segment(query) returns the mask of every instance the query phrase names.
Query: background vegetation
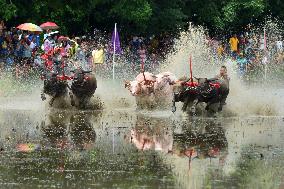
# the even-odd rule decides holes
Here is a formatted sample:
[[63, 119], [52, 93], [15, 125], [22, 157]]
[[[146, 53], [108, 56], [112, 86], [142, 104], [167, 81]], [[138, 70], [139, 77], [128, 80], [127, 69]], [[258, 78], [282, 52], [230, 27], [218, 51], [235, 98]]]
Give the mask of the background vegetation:
[[213, 35], [242, 31], [245, 26], [249, 23], [256, 24], [261, 23], [267, 15], [271, 16], [280, 20], [284, 20], [284, 4], [282, 0], [32, 0], [0, 0], [0, 18], [4, 19], [8, 26], [16, 26], [21, 23], [26, 22], [32, 22], [38, 24], [47, 21], [53, 21], [59, 24], [63, 33], [72, 34], [82, 34], [87, 32], [91, 32], [96, 28], [107, 31], [112, 31], [115, 22], [119, 23], [119, 29], [123, 31], [123, 35], [148, 35], [165, 33], [176, 34], [181, 30], [186, 29], [190, 21], [196, 24], [205, 26], [209, 31]]

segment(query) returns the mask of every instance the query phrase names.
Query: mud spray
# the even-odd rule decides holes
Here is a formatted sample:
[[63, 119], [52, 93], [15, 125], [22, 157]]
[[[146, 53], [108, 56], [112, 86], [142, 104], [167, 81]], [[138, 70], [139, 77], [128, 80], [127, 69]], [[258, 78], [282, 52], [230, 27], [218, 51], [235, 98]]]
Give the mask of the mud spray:
[[[267, 82], [266, 81], [260, 82], [253, 86], [249, 86], [238, 77], [235, 64], [229, 58], [223, 61], [219, 60], [214, 52], [208, 45], [207, 37], [202, 27], [197, 27], [191, 26], [186, 32], [182, 32], [180, 38], [175, 41], [174, 53], [168, 55], [164, 65], [159, 69], [162, 71], [171, 71], [179, 77], [184, 76], [189, 76], [189, 58], [192, 54], [193, 68], [193, 75], [197, 77], [205, 77], [210, 78], [219, 73], [220, 66], [225, 65], [228, 69], [228, 73], [230, 77], [230, 93], [227, 100], [227, 104], [222, 114], [224, 115], [237, 116], [252, 116], [256, 115], [269, 116], [275, 116], [283, 114], [283, 100], [280, 100], [284, 97], [283, 91], [280, 90], [279, 86], [274, 88], [270, 88], [262, 84]], [[272, 28], [276, 28], [275, 23], [271, 22], [267, 24], [271, 36]], [[274, 81], [274, 86], [277, 85]]]
[[[227, 104], [222, 113], [225, 116], [252, 116], [256, 115], [269, 116], [275, 116], [283, 114], [284, 101], [281, 100], [284, 94], [278, 87], [270, 88], [265, 87], [262, 83], [268, 83], [268, 81], [263, 81], [258, 84], [253, 86], [249, 86], [239, 79], [236, 71], [235, 64], [229, 59], [222, 61], [218, 59], [216, 54], [208, 44], [208, 39], [205, 30], [201, 27], [191, 25], [186, 32], [181, 32], [180, 37], [175, 40], [173, 53], [168, 54], [165, 61], [161, 64], [160, 68], [153, 71], [155, 74], [162, 71], [169, 71], [174, 73], [178, 77], [189, 76], [189, 57], [192, 56], [193, 68], [193, 75], [197, 77], [205, 77], [209, 78], [215, 76], [219, 71], [221, 65], [227, 66], [230, 79], [230, 93], [227, 100]], [[96, 97], [92, 99], [92, 102], [100, 107], [103, 101], [103, 107], [113, 109], [128, 108], [135, 109], [135, 100], [124, 87], [124, 83], [123, 79], [134, 79], [137, 73], [129, 70], [121, 65], [128, 65], [130, 60], [125, 57], [119, 57], [117, 66], [121, 67], [116, 70], [117, 79], [115, 81], [105, 78], [104, 73], [97, 73], [98, 83], [98, 87], [96, 93]], [[41, 106], [40, 93], [42, 86], [42, 81], [33, 82], [34, 86], [19, 82], [14, 86], [13, 78], [9, 77], [5, 79], [1, 78], [0, 87], [1, 90], [0, 97], [4, 96], [3, 94], [10, 90], [14, 91], [13, 95], [7, 94], [8, 98], [0, 98], [1, 106], [5, 105], [10, 108], [14, 106], [16, 108], [22, 107], [25, 96], [28, 104], [24, 105], [33, 109]], [[273, 39], [279, 35], [278, 24], [270, 21], [265, 24], [267, 30], [268, 40]], [[24, 93], [19, 92], [17, 86], [27, 86]], [[55, 103], [54, 107], [67, 107], [59, 103]], [[263, 29], [259, 29], [254, 32], [259, 34]], [[65, 100], [68, 105], [69, 103], [68, 96]], [[119, 61], [123, 61], [125, 64], [119, 64]], [[272, 49], [269, 45], [267, 49]], [[20, 99], [15, 98], [20, 96]]]
[[[193, 75], [197, 77], [205, 77], [210, 78], [219, 73], [220, 66], [225, 65], [228, 69], [228, 73], [231, 79], [230, 82], [230, 93], [227, 100], [227, 104], [220, 115], [225, 117], [229, 116], [244, 117], [249, 117], [254, 116], [258, 117], [265, 116], [280, 116], [284, 114], [284, 108], [283, 110], [284, 101], [282, 100], [284, 96], [284, 91], [281, 87], [282, 82], [273, 81], [273, 86], [269, 86], [269, 77], [267, 81], [260, 77], [260, 81], [252, 86], [238, 77], [236, 67], [233, 61], [228, 58], [223, 61], [218, 60], [215, 55], [207, 44], [207, 39], [203, 28], [199, 27], [190, 27], [187, 32], [181, 33], [181, 38], [175, 41], [175, 52], [169, 55], [166, 60], [164, 66], [159, 69], [162, 71], [170, 71], [174, 73], [179, 77], [186, 75], [189, 76], [189, 58], [192, 54], [193, 62]], [[178, 188], [200, 188], [204, 187], [206, 178], [204, 173], [207, 171], [204, 165], [208, 165], [209, 168], [213, 161], [219, 161], [215, 159], [195, 160], [189, 171], [188, 164], [188, 158], [182, 158], [175, 156], [169, 155], [164, 158], [165, 164], [170, 165], [177, 181]], [[248, 138], [251, 139], [256, 130], [254, 127]], [[234, 123], [230, 123], [226, 128], [235, 127], [239, 129]], [[274, 29], [275, 25], [270, 23], [270, 27]], [[240, 136], [234, 141], [240, 141]], [[270, 36], [273, 29], [269, 29]], [[235, 136], [235, 131], [231, 133]], [[235, 151], [230, 153], [234, 155]]]

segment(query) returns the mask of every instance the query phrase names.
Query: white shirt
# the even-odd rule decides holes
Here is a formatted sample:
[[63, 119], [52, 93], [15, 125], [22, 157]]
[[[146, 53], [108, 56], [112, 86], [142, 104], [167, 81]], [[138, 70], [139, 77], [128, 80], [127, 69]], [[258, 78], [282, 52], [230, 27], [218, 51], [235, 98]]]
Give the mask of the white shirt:
[[30, 42], [30, 48], [33, 50], [36, 46], [37, 45], [33, 42]]
[[283, 48], [283, 42], [281, 41], [276, 41], [276, 46], [278, 50], [282, 50]]
[[46, 33], [45, 35], [44, 33], [44, 40], [50, 35]]

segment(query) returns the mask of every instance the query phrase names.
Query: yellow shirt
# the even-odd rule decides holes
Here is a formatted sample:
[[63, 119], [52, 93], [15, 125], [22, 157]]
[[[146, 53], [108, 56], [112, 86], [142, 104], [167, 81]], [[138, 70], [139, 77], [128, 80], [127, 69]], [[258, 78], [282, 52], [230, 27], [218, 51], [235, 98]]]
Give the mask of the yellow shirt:
[[237, 38], [233, 37], [231, 37], [229, 43], [230, 43], [231, 51], [238, 51], [238, 46], [239, 40]]
[[7, 44], [5, 40], [2, 45], [2, 48], [5, 49], [7, 48]]
[[104, 63], [104, 50], [102, 49], [98, 50], [94, 50], [92, 51], [93, 63], [96, 64], [100, 64]]
[[217, 50], [218, 56], [222, 56], [224, 52], [224, 48], [221, 46], [219, 46]]

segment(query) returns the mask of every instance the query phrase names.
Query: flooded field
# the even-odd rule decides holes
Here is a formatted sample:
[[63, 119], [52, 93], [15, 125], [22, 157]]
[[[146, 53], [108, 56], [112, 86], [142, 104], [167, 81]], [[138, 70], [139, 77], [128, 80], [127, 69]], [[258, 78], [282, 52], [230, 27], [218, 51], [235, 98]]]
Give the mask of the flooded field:
[[[239, 116], [227, 117], [219, 115], [214, 117], [191, 117], [180, 113], [174, 114], [169, 111], [137, 111], [132, 107], [124, 107], [117, 109], [108, 107], [101, 111], [84, 111], [50, 108], [46, 109], [40, 101], [29, 103], [26, 98], [12, 101], [1, 99], [2, 106], [0, 112], [0, 188], [141, 188], [258, 188], [284, 188], [284, 177], [283, 173], [284, 165], [284, 116]], [[19, 102], [23, 106], [14, 106]]]

